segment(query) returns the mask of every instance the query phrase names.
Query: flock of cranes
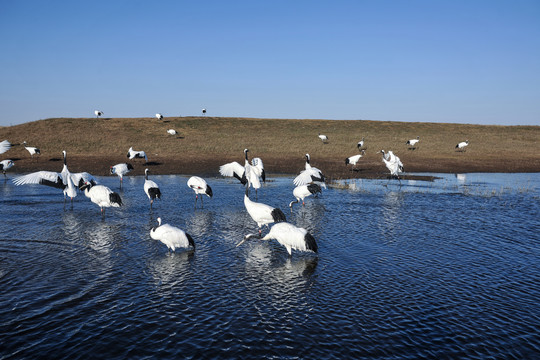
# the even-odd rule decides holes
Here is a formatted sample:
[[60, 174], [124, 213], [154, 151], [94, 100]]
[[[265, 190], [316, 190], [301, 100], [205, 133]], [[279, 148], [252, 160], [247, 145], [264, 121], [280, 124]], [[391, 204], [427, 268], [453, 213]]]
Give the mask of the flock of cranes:
[[[221, 165], [218, 172], [223, 176], [236, 178], [245, 187], [244, 196], [244, 207], [257, 226], [259, 233], [246, 235], [237, 247], [249, 239], [269, 240], [274, 239], [286, 248], [288, 254], [292, 255], [292, 250], [307, 251], [317, 253], [318, 247], [315, 239], [307, 230], [288, 223], [282, 209], [250, 199], [249, 190], [253, 188], [257, 198], [257, 192], [267, 180], [262, 158], [256, 157], [249, 161], [249, 149], [244, 149], [244, 160], [243, 165], [235, 161]], [[39, 171], [15, 177], [12, 182], [16, 185], [37, 184], [54, 187], [63, 191], [65, 208], [68, 197], [73, 208], [73, 200], [80, 191], [100, 208], [103, 217], [106, 207], [120, 207], [123, 203], [121, 196], [108, 187], [99, 184], [93, 176], [87, 172], [71, 173], [67, 166], [67, 152], [63, 151], [63, 167], [61, 172]], [[306, 197], [319, 194], [326, 188], [325, 176], [321, 170], [311, 165], [311, 156], [305, 153], [305, 168], [293, 180], [294, 187], [293, 192], [294, 200], [289, 203], [289, 209], [293, 212], [293, 205], [300, 202], [304, 205]], [[180, 229], [168, 224], [163, 224], [160, 216], [157, 220], [158, 225], [151, 229], [150, 236], [166, 245], [169, 250], [174, 251], [178, 248], [188, 248], [195, 249], [195, 243], [192, 237]], [[200, 195], [201, 208], [203, 205], [203, 196], [213, 197], [213, 190], [203, 178], [196, 176], [191, 176], [186, 185], [195, 192], [195, 209]], [[403, 162], [391, 151], [380, 150], [382, 161], [390, 172], [391, 177], [399, 179], [399, 174], [404, 171]], [[146, 167], [143, 189], [149, 200], [151, 210], [156, 199], [161, 199], [162, 194], [159, 185], [148, 177], [150, 172]], [[123, 185], [123, 176], [133, 170], [132, 163], [121, 163], [110, 167], [110, 175], [116, 174], [120, 181], [120, 189]], [[345, 159], [345, 165], [353, 164], [353, 170], [365, 154], [365, 137], [356, 144], [360, 153]], [[128, 160], [143, 159], [148, 163], [146, 152], [130, 147], [127, 154]], [[6, 179], [6, 171], [14, 166], [14, 161], [8, 159], [0, 161], [0, 167]], [[39, 148], [28, 145], [25, 140], [22, 144], [32, 157], [42, 154]], [[12, 144], [5, 140], [0, 143], [0, 155], [11, 149]], [[456, 145], [457, 151], [464, 151], [470, 142], [467, 140]], [[419, 136], [406, 142], [414, 150], [420, 140]], [[326, 145], [329, 141], [329, 137], [319, 132], [318, 137]], [[96, 119], [103, 115], [102, 111], [95, 110]], [[263, 227], [269, 228], [269, 232], [263, 237], [262, 233]], [[178, 134], [173, 128], [166, 131], [172, 135]], [[156, 118], [163, 121], [163, 115], [157, 112]], [[207, 110], [203, 109], [203, 115]]]

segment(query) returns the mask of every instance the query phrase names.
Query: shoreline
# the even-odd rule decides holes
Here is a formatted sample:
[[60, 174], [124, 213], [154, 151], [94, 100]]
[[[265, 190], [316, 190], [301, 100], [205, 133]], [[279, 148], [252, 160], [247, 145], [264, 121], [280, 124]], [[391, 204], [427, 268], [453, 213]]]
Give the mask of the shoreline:
[[[130, 161], [119, 157], [109, 157], [95, 156], [91, 157], [73, 156], [68, 156], [67, 163], [71, 172], [88, 172], [95, 176], [110, 176], [110, 167], [119, 163], [128, 162], [132, 164], [134, 168], [127, 176], [144, 175], [144, 169], [148, 168], [155, 175], [195, 175], [203, 177], [221, 177], [218, 167], [230, 161], [222, 161], [204, 158], [182, 160], [159, 157], [145, 164], [143, 160]], [[511, 167], [501, 163], [497, 166], [490, 164], [480, 167], [469, 164], [460, 164], [439, 162], [436, 166], [424, 166], [404, 163], [406, 172], [400, 177], [404, 180], [418, 180], [433, 181], [436, 176], [414, 174], [431, 174], [444, 173], [448, 174], [469, 173], [538, 173], [540, 169], [533, 164], [529, 166]], [[389, 179], [389, 174], [384, 164], [373, 160], [358, 164], [357, 169], [353, 170], [340, 161], [321, 160], [323, 161], [312, 161], [312, 165], [322, 170], [328, 181], [347, 179]], [[45, 170], [49, 171], [60, 172], [63, 165], [62, 159], [58, 157], [42, 157], [36, 159], [11, 157], [16, 164], [7, 171], [8, 175], [22, 174]], [[305, 163], [300, 159], [266, 159], [262, 158], [268, 176], [296, 176], [304, 169]]]

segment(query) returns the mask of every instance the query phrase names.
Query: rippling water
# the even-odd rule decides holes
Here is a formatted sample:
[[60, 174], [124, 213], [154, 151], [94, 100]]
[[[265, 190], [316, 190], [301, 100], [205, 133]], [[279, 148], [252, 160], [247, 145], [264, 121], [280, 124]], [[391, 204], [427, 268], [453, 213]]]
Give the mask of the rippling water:
[[[126, 205], [119, 209], [107, 209], [105, 216], [82, 194], [64, 209], [62, 193], [40, 185], [15, 187], [10, 182], [0, 183], [0, 358], [108, 358], [153, 357], [210, 358], [486, 358], [534, 358], [540, 356], [540, 260], [540, 174], [471, 174], [444, 176], [434, 182], [360, 180], [346, 181], [291, 211], [286, 206], [292, 199], [292, 178], [275, 178], [259, 191], [258, 200], [282, 208], [291, 223], [307, 228], [318, 241], [319, 255], [293, 251], [292, 257], [276, 242], [249, 241], [235, 248], [244, 235], [257, 229], [243, 206], [243, 190], [239, 184], [225, 179], [207, 179], [214, 191], [214, 199], [205, 198], [204, 209], [193, 209], [194, 197], [183, 176], [153, 176], [164, 194], [151, 211], [143, 189], [143, 177], [127, 177], [121, 195]], [[149, 231], [158, 216], [191, 234], [197, 245], [196, 251], [169, 253], [164, 245], [150, 238]], [[102, 177], [99, 182], [119, 192], [117, 177]]]

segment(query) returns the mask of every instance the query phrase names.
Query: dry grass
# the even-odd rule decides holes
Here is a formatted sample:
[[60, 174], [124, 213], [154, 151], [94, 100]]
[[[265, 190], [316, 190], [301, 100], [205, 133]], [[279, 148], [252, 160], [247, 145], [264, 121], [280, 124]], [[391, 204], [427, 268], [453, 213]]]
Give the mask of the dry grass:
[[[49, 164], [48, 160], [61, 157], [61, 150], [67, 149], [71, 164], [79, 162], [81, 167], [85, 165], [98, 175], [106, 173], [109, 165], [125, 160], [128, 147], [146, 151], [156, 173], [194, 173], [217, 174], [219, 164], [235, 160], [241, 162], [243, 148], [250, 148], [250, 156], [262, 158], [269, 173], [296, 173], [304, 167], [304, 154], [311, 153], [313, 165], [336, 177], [383, 175], [386, 170], [377, 151], [382, 149], [394, 151], [402, 160], [407, 171], [466, 172], [476, 171], [495, 172], [523, 172], [540, 171], [540, 126], [490, 126], [451, 124], [363, 121], [261, 119], [201, 117], [174, 117], [161, 122], [153, 118], [74, 118], [46, 119], [14, 126], [0, 128], [0, 141], [6, 139], [15, 144], [24, 142], [41, 148], [43, 158], [38, 161], [41, 167], [59, 168], [57, 163]], [[362, 171], [351, 173], [343, 162], [345, 158], [358, 153], [356, 143], [365, 136], [366, 155], [358, 167]], [[22, 171], [38, 167], [28, 160], [29, 154], [21, 147], [15, 147], [2, 157], [18, 158], [17, 168]], [[408, 150], [406, 141], [420, 135], [420, 143], [415, 151]], [[455, 152], [455, 145], [467, 139], [471, 142], [465, 153]], [[317, 138], [318, 132], [329, 136], [329, 144], [324, 144]], [[178, 138], [165, 133], [171, 127], [179, 132]], [[137, 169], [136, 173], [142, 173], [143, 169]]]

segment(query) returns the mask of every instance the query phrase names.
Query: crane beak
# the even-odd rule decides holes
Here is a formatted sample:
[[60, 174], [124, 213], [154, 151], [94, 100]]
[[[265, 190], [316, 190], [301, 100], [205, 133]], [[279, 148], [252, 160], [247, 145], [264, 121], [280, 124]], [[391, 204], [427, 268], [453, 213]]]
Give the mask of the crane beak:
[[261, 236], [258, 234], [247, 234], [249, 235], [245, 235], [242, 241], [237, 244], [236, 247], [240, 246], [242, 244], [247, 240], [251, 238], [259, 238], [260, 240]]
[[237, 247], [244, 243], [247, 239], [245, 236], [244, 239], [235, 246]]

